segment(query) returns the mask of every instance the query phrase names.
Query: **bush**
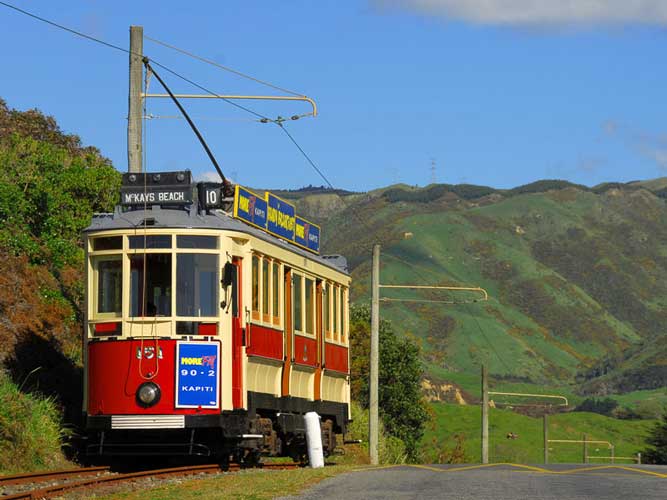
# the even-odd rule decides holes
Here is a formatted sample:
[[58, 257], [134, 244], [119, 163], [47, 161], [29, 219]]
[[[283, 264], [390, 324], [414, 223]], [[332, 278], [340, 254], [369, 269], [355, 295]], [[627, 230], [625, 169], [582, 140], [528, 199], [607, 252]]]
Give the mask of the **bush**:
[[649, 447], [642, 452], [642, 459], [644, 463], [655, 464], [667, 464], [667, 412], [662, 416], [662, 420], [657, 423], [650, 433], [646, 441], [646, 442]]
[[[404, 444], [408, 461], [418, 461], [418, 446], [428, 419], [428, 415], [421, 391], [420, 384], [423, 371], [419, 357], [419, 348], [414, 342], [406, 338], [399, 339], [393, 331], [389, 322], [381, 321], [380, 330], [379, 411], [386, 430], [390, 435], [400, 439]], [[352, 305], [350, 309], [351, 378], [352, 398], [361, 403], [364, 408], [368, 408], [369, 389], [368, 385], [370, 341], [370, 309], [366, 306]]]
[[588, 398], [575, 408], [576, 411], [596, 413], [607, 416], [612, 416], [614, 410], [618, 407], [618, 403], [616, 400], [609, 398], [602, 399], [592, 398]]
[[64, 436], [60, 424], [60, 414], [56, 405], [52, 399], [30, 394], [24, 394], [4, 373], [0, 373], [0, 470], [5, 472], [28, 471], [53, 468], [64, 465], [65, 461], [61, 449]]
[[509, 192], [513, 195], [535, 193], [541, 193], [553, 190], [560, 190], [571, 187], [586, 191], [590, 191], [590, 188], [583, 185], [571, 183], [571, 182], [563, 180], [542, 180], [513, 188]]
[[[384, 426], [380, 421], [379, 436], [379, 462], [382, 464], [402, 464], [406, 462], [407, 455], [404, 443], [399, 438], [389, 435]], [[352, 402], [351, 407], [352, 417], [353, 421], [349, 427], [348, 435], [352, 439], [356, 439], [361, 440], [361, 447], [364, 451], [367, 458], [369, 450], [369, 410], [362, 408], [357, 402]]]

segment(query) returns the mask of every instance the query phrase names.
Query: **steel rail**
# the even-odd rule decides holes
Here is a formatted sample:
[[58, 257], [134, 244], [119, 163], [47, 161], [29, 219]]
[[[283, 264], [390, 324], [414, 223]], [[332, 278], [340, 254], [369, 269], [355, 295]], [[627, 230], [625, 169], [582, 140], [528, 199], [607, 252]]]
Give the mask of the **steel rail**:
[[[81, 481], [64, 483], [47, 487], [24, 491], [15, 494], [2, 496], [2, 500], [21, 500], [49, 498], [56, 496], [61, 496], [67, 492], [77, 490], [112, 484], [118, 484], [130, 481], [151, 477], [183, 476], [197, 474], [212, 474], [222, 472], [236, 472], [244, 468], [240, 464], [230, 463], [227, 467], [216, 464], [189, 466], [151, 470], [129, 473], [101, 476], [91, 479]], [[290, 469], [297, 468], [299, 464], [260, 464], [259, 469]]]
[[0, 476], [0, 487], [22, 484], [36, 483], [59, 479], [63, 479], [80, 476], [94, 475], [107, 472], [111, 469], [107, 466], [100, 466], [84, 468], [59, 470], [51, 471], [42, 471], [12, 475]]

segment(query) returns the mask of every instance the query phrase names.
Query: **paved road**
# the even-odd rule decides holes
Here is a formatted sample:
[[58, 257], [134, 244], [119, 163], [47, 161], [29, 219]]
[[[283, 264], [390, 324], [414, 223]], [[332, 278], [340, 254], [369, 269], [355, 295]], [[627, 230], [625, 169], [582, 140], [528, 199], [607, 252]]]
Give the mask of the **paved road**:
[[299, 496], [288, 498], [303, 500], [404, 499], [507, 500], [578, 500], [589, 499], [600, 500], [667, 499], [667, 468], [654, 466], [603, 466], [565, 465], [541, 466], [495, 465], [487, 466], [403, 466], [361, 470], [344, 474], [325, 480]]

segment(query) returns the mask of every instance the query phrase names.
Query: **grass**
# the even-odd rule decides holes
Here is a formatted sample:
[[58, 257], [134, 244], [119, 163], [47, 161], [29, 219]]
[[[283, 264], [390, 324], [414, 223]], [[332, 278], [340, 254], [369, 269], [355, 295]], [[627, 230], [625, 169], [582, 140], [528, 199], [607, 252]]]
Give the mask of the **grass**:
[[331, 466], [319, 469], [305, 469], [278, 471], [267, 471], [255, 470], [229, 474], [214, 478], [191, 480], [185, 480], [176, 484], [171, 484], [154, 488], [127, 492], [122, 492], [102, 497], [107, 500], [199, 500], [203, 498], [210, 500], [232, 499], [253, 500], [271, 499], [276, 497], [296, 494], [310, 487], [327, 478], [352, 470], [352, 466]]
[[66, 462], [61, 451], [63, 436], [60, 419], [60, 413], [55, 403], [51, 399], [35, 395], [22, 393], [17, 385], [7, 378], [5, 374], [0, 372], [0, 473], [24, 472], [54, 468], [63, 466]]
[[[645, 437], [654, 424], [654, 420], [629, 421], [615, 419], [596, 414], [583, 412], [572, 412], [549, 416], [549, 439], [580, 440], [585, 432], [590, 440], [605, 440], [615, 444], [615, 456], [633, 456], [644, 448]], [[489, 430], [490, 436], [489, 457], [492, 462], [543, 463], [543, 423], [542, 418], [527, 417], [506, 409], [492, 409], [489, 416]], [[481, 442], [480, 433], [480, 406], [466, 406], [438, 403], [433, 403], [434, 420], [432, 426], [427, 431], [423, 440], [424, 447], [431, 453], [439, 448], [450, 447], [456, 434], [464, 437], [466, 455], [471, 462], [479, 462]], [[551, 463], [582, 463], [582, 444], [556, 444], [551, 444], [550, 459]], [[604, 446], [589, 445], [589, 455], [610, 456], [610, 450]], [[519, 435], [517, 439], [507, 439], [508, 432]]]

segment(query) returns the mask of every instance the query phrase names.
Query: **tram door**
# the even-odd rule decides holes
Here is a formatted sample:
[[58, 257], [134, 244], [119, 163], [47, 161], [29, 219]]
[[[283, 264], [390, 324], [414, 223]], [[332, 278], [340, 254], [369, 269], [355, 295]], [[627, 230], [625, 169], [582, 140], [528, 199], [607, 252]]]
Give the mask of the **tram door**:
[[[234, 271], [232, 275], [232, 377], [232, 402], [234, 408], [243, 408], [243, 394], [242, 390], [243, 382], [243, 363], [242, 352], [244, 332], [242, 326], [242, 313], [243, 309], [242, 304], [242, 258], [234, 257], [232, 261]], [[248, 324], [245, 328], [249, 328]]]
[[284, 307], [285, 305], [284, 316], [284, 364], [281, 385], [281, 396], [290, 396], [290, 380], [291, 366], [293, 359], [293, 317], [292, 276], [291, 269], [285, 267], [284, 282]]

